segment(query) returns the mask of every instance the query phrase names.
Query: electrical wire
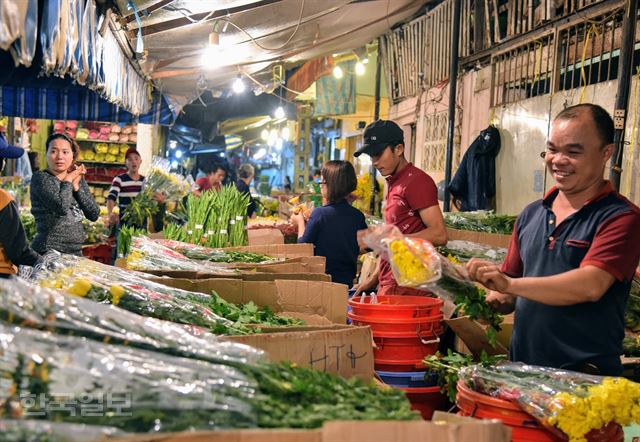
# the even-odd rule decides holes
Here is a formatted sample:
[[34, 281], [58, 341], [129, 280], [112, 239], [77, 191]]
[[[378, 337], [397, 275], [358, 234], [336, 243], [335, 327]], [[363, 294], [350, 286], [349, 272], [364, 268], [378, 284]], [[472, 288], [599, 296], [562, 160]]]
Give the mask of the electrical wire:
[[264, 50], [271, 51], [282, 49], [289, 44], [298, 31], [301, 25], [305, 2], [307, 0], [302, 0], [298, 21], [294, 30], [287, 40], [283, 44], [279, 46], [274, 48], [270, 48], [262, 45], [247, 31], [233, 22], [227, 17], [222, 18], [218, 19], [229, 24], [238, 30], [246, 34], [255, 45]]
[[192, 14], [192, 12], [185, 8], [175, 7], [168, 5], [163, 8], [172, 12], [178, 12], [181, 14], [193, 24], [199, 24], [203, 23], [211, 18], [215, 14], [216, 10], [213, 10], [203, 18], [199, 20], [195, 20], [191, 18], [188, 14]]

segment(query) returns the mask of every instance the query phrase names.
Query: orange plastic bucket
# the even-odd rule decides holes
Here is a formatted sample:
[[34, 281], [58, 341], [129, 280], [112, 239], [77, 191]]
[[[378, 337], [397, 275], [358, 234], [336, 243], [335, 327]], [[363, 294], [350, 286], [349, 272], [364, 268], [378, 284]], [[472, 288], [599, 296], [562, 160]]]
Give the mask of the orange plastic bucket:
[[430, 333], [435, 329], [441, 327], [440, 322], [443, 318], [442, 314], [435, 316], [411, 318], [387, 318], [379, 316], [370, 317], [358, 315], [352, 311], [347, 315], [351, 320], [353, 325], [370, 326], [374, 336], [378, 333], [413, 333], [414, 336], [419, 336]]
[[442, 332], [442, 327], [439, 321], [433, 321], [434, 327], [430, 328], [426, 333], [417, 334], [416, 332], [400, 333], [390, 332], [374, 332], [373, 337], [375, 343], [374, 352], [374, 361], [377, 369], [393, 371], [411, 371], [418, 367], [422, 367], [422, 361], [426, 356], [433, 355], [438, 350], [438, 346], [440, 341], [439, 336]]
[[424, 296], [406, 296], [382, 295], [377, 297], [377, 303], [371, 304], [372, 297], [365, 296], [361, 304], [362, 296], [352, 297], [348, 302], [353, 314], [363, 318], [373, 318], [380, 317], [389, 319], [434, 317], [440, 315], [443, 302], [441, 299]]
[[[532, 416], [523, 411], [517, 404], [473, 391], [460, 380], [457, 384], [458, 393], [456, 399], [456, 404], [460, 410], [461, 415], [484, 419], [498, 419], [512, 428], [512, 442], [561, 442], [568, 441], [567, 437], [559, 437], [544, 427]], [[624, 433], [621, 426], [612, 422], [600, 429], [590, 431], [585, 436], [588, 442], [622, 442], [624, 438]]]
[[446, 398], [440, 391], [440, 387], [435, 386], [433, 387], [405, 388], [397, 388], [400, 390], [404, 391], [411, 404], [412, 409], [420, 412], [424, 420], [431, 420], [434, 410], [446, 410]]
[[495, 398], [473, 391], [462, 382], [457, 382], [457, 391], [456, 404], [460, 410], [461, 415], [473, 417], [481, 419], [498, 419], [508, 426], [512, 428], [512, 441], [517, 442], [558, 442], [562, 440], [546, 429], [532, 416], [526, 413], [516, 404], [501, 399]]

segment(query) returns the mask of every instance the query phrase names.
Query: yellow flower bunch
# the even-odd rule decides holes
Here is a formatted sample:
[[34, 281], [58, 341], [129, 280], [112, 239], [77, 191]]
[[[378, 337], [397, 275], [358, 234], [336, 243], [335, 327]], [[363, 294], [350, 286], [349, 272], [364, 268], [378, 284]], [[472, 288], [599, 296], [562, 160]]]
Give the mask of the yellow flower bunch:
[[391, 241], [389, 244], [390, 257], [397, 283], [402, 286], [415, 287], [427, 283], [437, 276], [430, 266], [425, 264], [422, 258], [407, 244], [411, 241], [407, 238], [401, 240], [397, 239]]
[[562, 430], [569, 438], [570, 442], [586, 442], [585, 436], [589, 431], [603, 427], [611, 422], [615, 422], [623, 426], [633, 423], [640, 423], [640, 384], [621, 378], [605, 378], [601, 384], [594, 385], [587, 387], [584, 395], [564, 392], [555, 394], [550, 404], [555, 413], [547, 420], [550, 424]]
[[[370, 204], [372, 193], [372, 179], [370, 174], [366, 173], [358, 177], [356, 190], [353, 193], [357, 198], [352, 205], [364, 213], [370, 213]], [[380, 183], [380, 190], [377, 196], [379, 201], [383, 199], [383, 185]]]

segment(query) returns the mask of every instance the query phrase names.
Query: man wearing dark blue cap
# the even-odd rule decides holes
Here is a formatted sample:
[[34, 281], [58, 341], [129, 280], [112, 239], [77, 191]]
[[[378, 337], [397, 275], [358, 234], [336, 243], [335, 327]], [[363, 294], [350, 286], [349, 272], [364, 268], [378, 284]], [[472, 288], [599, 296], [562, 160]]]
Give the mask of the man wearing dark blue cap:
[[[364, 145], [353, 155], [357, 157], [363, 153], [369, 154], [375, 168], [386, 178], [388, 186], [384, 217], [387, 224], [395, 225], [405, 235], [423, 238], [437, 246], [446, 244], [447, 238], [443, 216], [438, 203], [436, 184], [430, 176], [407, 161], [404, 155], [404, 135], [402, 130], [394, 121], [378, 120], [365, 128], [364, 137]], [[358, 286], [357, 293], [373, 288], [378, 281], [378, 294], [425, 295], [423, 291], [398, 286], [393, 276], [389, 263], [383, 259], [380, 264], [378, 273]]]
[[[24, 228], [20, 220], [18, 208], [12, 196], [4, 190], [0, 188], [0, 278], [7, 278], [12, 275], [17, 273], [16, 265], [23, 265], [34, 266], [41, 260], [41, 256], [31, 249], [28, 244]], [[14, 159], [20, 158], [24, 153], [24, 149], [14, 146], [9, 145], [5, 137], [4, 133], [0, 132], [0, 171], [5, 167], [5, 158]]]

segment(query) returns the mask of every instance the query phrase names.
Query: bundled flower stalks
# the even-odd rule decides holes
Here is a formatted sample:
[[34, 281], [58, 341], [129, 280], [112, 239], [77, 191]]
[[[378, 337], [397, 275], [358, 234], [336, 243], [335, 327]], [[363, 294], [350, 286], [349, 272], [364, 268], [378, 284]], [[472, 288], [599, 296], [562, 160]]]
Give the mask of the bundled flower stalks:
[[215, 248], [247, 245], [248, 237], [246, 230], [247, 222], [247, 210], [250, 200], [250, 195], [239, 192], [235, 186], [225, 186], [219, 191], [212, 191], [204, 192], [199, 196], [190, 195], [187, 201], [187, 224], [181, 227], [173, 226], [165, 230], [165, 238]]
[[81, 337], [57, 335], [49, 332], [18, 327], [0, 323], [0, 352], [3, 362], [0, 366], [0, 377], [7, 382], [0, 383], [0, 413], [10, 412], [8, 418], [35, 417], [52, 421], [71, 422], [113, 426], [126, 431], [178, 431], [192, 428], [207, 429], [256, 426], [257, 414], [251, 401], [256, 392], [256, 382], [236, 367], [102, 343]]
[[461, 311], [472, 319], [479, 319], [484, 321], [488, 324], [487, 335], [489, 342], [495, 346], [497, 334], [501, 329], [502, 317], [498, 314], [487, 304], [485, 291], [470, 280], [464, 267], [453, 262], [438, 253], [434, 246], [429, 242], [420, 238], [403, 236], [395, 226], [384, 225], [377, 228], [364, 239], [371, 248], [383, 252], [389, 262], [395, 279], [399, 285], [428, 291], [443, 299], [453, 302], [457, 307], [457, 311]]
[[586, 442], [585, 435], [591, 431], [599, 429], [611, 423], [615, 423], [624, 426], [640, 422], [640, 385], [623, 378], [593, 376], [580, 373], [517, 363], [507, 363], [490, 367], [479, 365], [462, 368], [459, 373], [460, 379], [475, 391], [519, 404], [522, 409], [536, 418], [549, 429], [556, 432], [561, 431], [569, 437], [570, 442]]
[[182, 254], [188, 258], [195, 260], [201, 260], [222, 263], [232, 263], [236, 262], [249, 263], [263, 263], [279, 260], [276, 258], [261, 254], [246, 252], [227, 251], [220, 249], [216, 249], [197, 245], [179, 241], [164, 239], [156, 239], [155, 242], [163, 246]]
[[[0, 320], [25, 327], [53, 331], [59, 334], [71, 335], [170, 354], [219, 363], [219, 362], [243, 364], [256, 362], [261, 359], [263, 352], [246, 345], [223, 340], [219, 337], [196, 328], [148, 317], [143, 319], [138, 315], [113, 305], [98, 303], [85, 297], [76, 296], [38, 286], [21, 279], [0, 280]], [[81, 288], [79, 282], [73, 290]]]
[[303, 321], [278, 315], [267, 308], [259, 308], [251, 302], [239, 307], [225, 301], [214, 292], [210, 295], [173, 288], [147, 280], [142, 274], [117, 268], [86, 259], [68, 255], [56, 256], [52, 255], [47, 257], [44, 265], [36, 273], [35, 277], [42, 286], [61, 290], [67, 293], [105, 304], [112, 304], [137, 314], [182, 324], [198, 326], [217, 334], [233, 335], [261, 333], [259, 326], [276, 326], [301, 325]]
[[154, 198], [155, 193], [164, 195], [165, 202], [178, 201], [188, 194], [192, 185], [192, 181], [191, 177], [186, 178], [170, 172], [170, 164], [168, 160], [159, 158], [154, 158], [152, 165], [144, 181], [142, 191], [131, 202], [123, 215], [122, 219], [126, 224], [141, 226], [144, 224], [146, 219], [150, 218], [158, 212], [159, 208], [158, 202]]
[[190, 259], [182, 254], [151, 239], [143, 235], [132, 236], [129, 253], [126, 257], [126, 265], [128, 269], [141, 271], [150, 270], [175, 270], [192, 271], [196, 272], [204, 270], [203, 266], [209, 268], [207, 270], [224, 272], [223, 267], [217, 267]]

